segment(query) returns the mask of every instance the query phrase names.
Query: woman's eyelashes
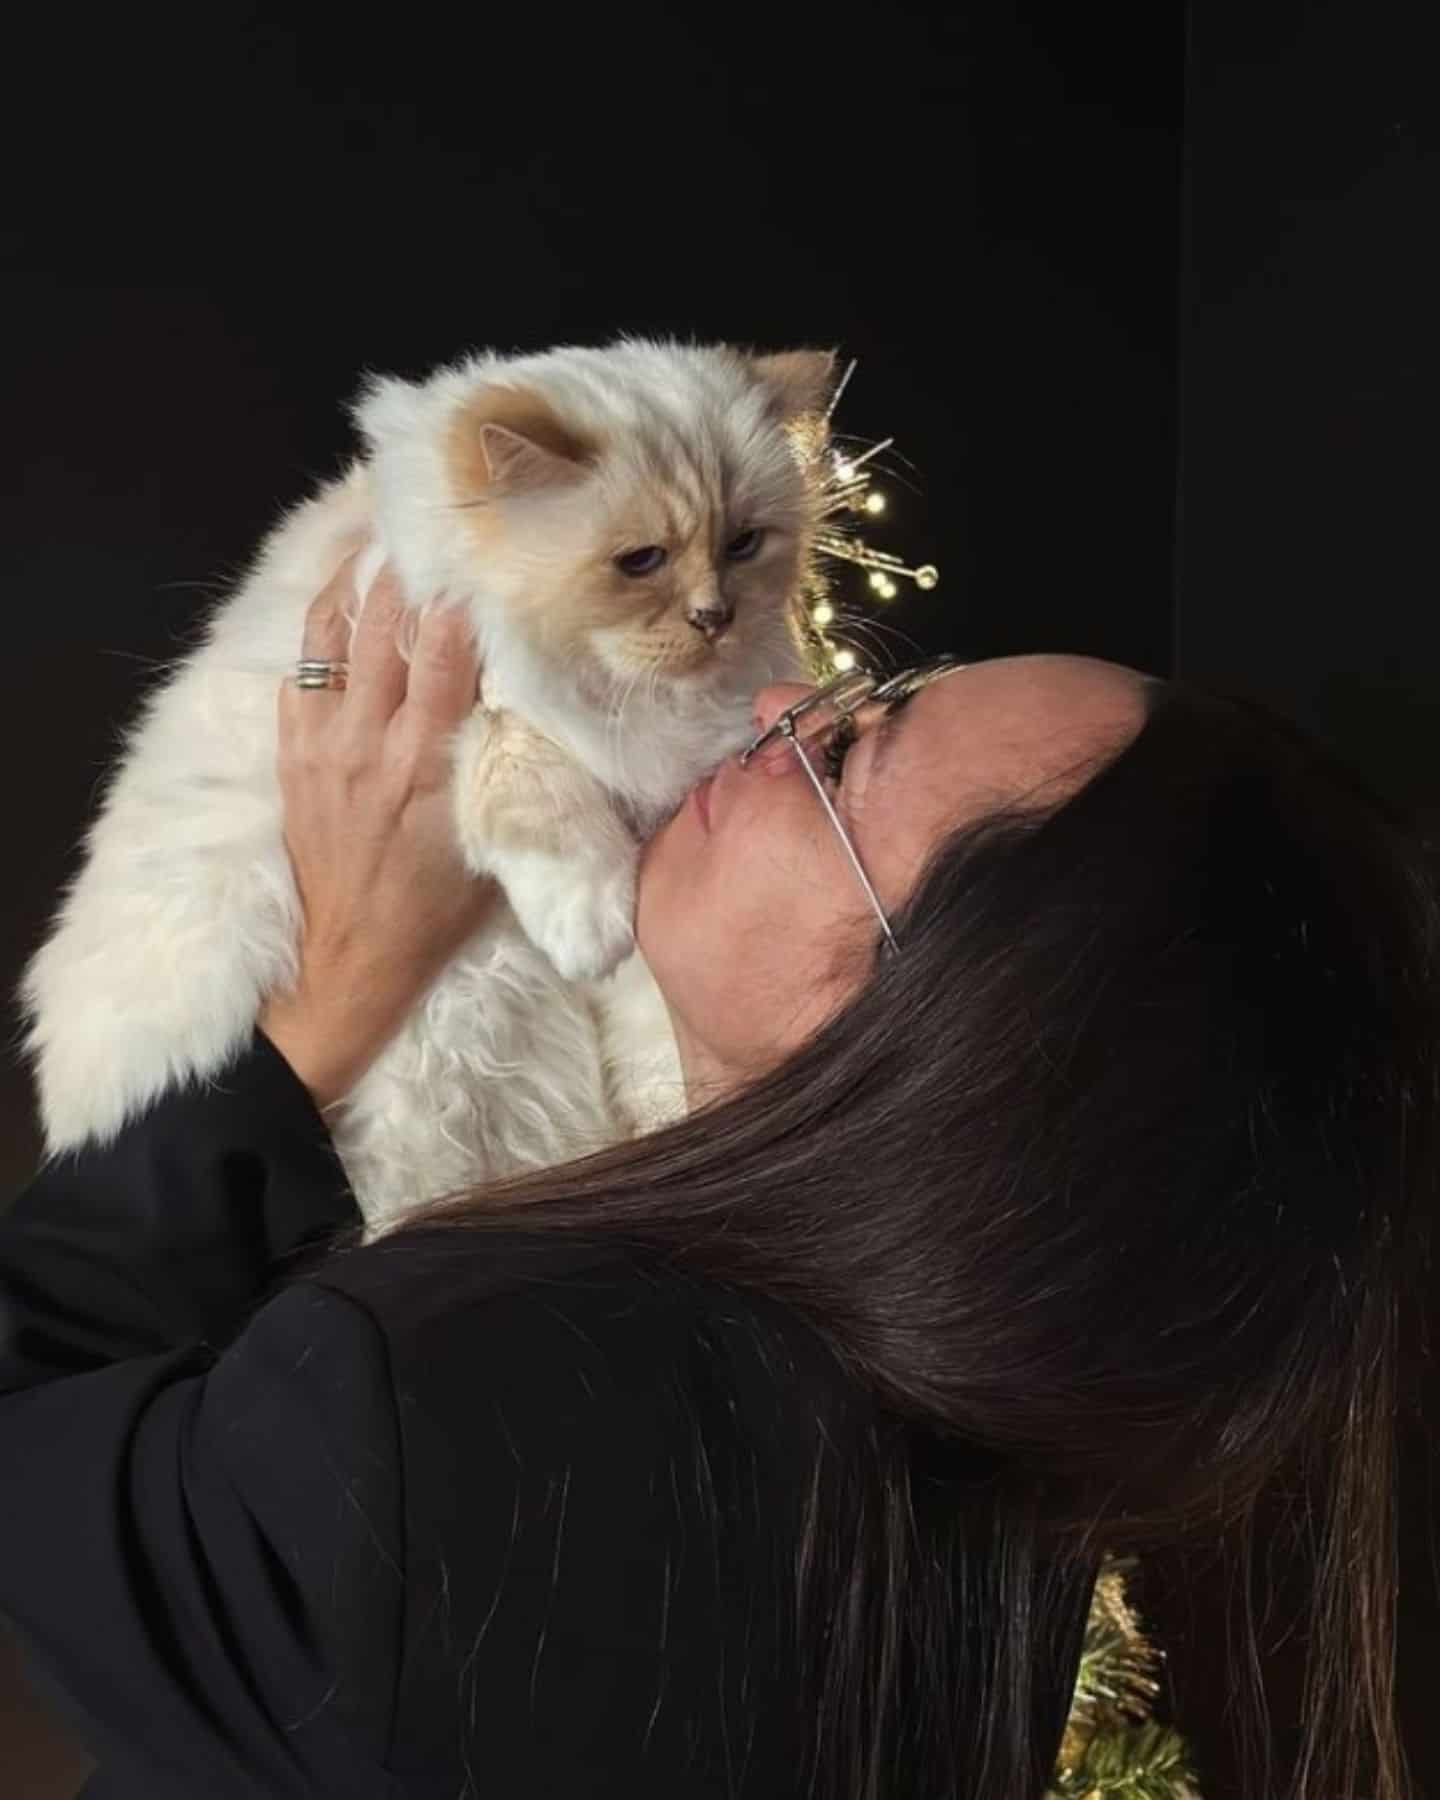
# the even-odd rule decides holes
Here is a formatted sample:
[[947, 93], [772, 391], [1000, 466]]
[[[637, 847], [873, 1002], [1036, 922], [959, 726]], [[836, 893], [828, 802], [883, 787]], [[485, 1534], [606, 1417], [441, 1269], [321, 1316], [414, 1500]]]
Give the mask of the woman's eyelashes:
[[829, 734], [823, 749], [822, 765], [825, 778], [832, 783], [838, 785], [841, 779], [845, 759], [858, 734], [854, 716], [848, 713], [838, 721]]
[[[839, 786], [847, 755], [860, 736], [856, 712], [852, 710], [840, 718], [831, 729], [822, 750], [822, 766], [826, 779]], [[886, 716], [896, 714], [912, 699], [918, 688], [913, 688], [891, 699], [881, 709]]]

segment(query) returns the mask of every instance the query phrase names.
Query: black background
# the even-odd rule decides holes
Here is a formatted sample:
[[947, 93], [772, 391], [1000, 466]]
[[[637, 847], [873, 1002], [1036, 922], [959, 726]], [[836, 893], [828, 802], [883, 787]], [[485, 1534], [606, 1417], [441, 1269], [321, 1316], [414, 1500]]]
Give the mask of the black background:
[[[6, 450], [0, 566], [9, 632], [0, 723], [10, 818], [3, 960], [7, 995], [37, 940], [145, 671], [172, 654], [275, 516], [353, 447], [343, 408], [364, 368], [416, 374], [471, 347], [527, 349], [646, 331], [759, 345], [832, 344], [860, 360], [839, 423], [863, 441], [896, 434], [882, 546], [940, 565], [941, 586], [876, 608], [871, 648], [1082, 652], [1256, 691], [1312, 725], [1399, 798], [1436, 810], [1435, 338], [1440, 151], [1428, 10], [1381, 0], [1155, 3], [1141, 7], [993, 4], [826, 13], [561, 15], [556, 9], [271, 18], [247, 7], [34, 17], [11, 40], [6, 86]], [[1160, 1561], [1144, 1574], [1143, 1599], [1170, 1654], [1176, 1710], [1201, 1755], [1207, 1800], [1235, 1791], [1219, 1719], [1222, 1662], [1210, 1583]], [[1439, 1646], [1421, 1539], [1429, 1505], [1413, 1474], [1407, 1521], [1406, 1731], [1422, 1767], [1436, 1767], [1426, 1672]], [[18, 1689], [0, 1683], [0, 1763], [20, 1771], [5, 1791], [34, 1800], [73, 1793], [80, 1766]], [[4, 1191], [24, 1180], [38, 1148], [27, 1077], [13, 1054], [0, 1067]], [[1273, 1658], [1277, 1724], [1294, 1715], [1293, 1646]]]

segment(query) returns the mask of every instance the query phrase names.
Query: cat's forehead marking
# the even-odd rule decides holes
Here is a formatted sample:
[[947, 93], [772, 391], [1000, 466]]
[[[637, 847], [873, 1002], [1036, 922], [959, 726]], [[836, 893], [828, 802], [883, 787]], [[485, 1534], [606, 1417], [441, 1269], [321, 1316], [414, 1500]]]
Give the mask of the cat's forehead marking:
[[719, 529], [757, 519], [779, 525], [801, 505], [803, 482], [789, 441], [763, 414], [733, 408], [706, 408], [688, 427], [668, 432], [657, 470], [661, 485], [688, 502], [688, 516], [692, 526], [708, 523]]
[[602, 472], [614, 494], [619, 515], [657, 532], [662, 530], [674, 542], [710, 537], [727, 511], [734, 477], [720, 448], [709, 434], [677, 427], [672, 421], [639, 421], [630, 432], [617, 433], [607, 456], [602, 452]]

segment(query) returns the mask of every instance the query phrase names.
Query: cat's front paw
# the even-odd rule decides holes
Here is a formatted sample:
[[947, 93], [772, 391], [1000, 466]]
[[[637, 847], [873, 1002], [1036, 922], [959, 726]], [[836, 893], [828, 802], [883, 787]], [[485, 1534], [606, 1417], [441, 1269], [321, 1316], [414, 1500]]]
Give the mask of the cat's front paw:
[[611, 974], [634, 950], [635, 873], [632, 867], [609, 870], [603, 877], [587, 883], [552, 887], [541, 903], [519, 904], [515, 908], [529, 938], [545, 953], [561, 977], [570, 980], [592, 980]]
[[635, 879], [633, 870], [628, 868], [612, 872], [594, 886], [584, 903], [574, 908], [570, 919], [557, 914], [546, 942], [541, 946], [563, 978], [575, 980], [597, 979], [612, 973], [634, 950]]

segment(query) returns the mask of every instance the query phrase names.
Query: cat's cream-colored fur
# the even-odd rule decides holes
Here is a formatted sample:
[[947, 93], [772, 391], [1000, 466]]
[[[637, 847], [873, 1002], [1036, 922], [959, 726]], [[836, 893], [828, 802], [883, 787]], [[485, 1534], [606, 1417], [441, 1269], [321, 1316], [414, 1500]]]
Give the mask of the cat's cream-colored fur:
[[[265, 995], [295, 977], [299, 904], [284, 846], [276, 761], [276, 688], [299, 654], [304, 611], [347, 553], [364, 542], [356, 604], [387, 555], [417, 610], [441, 596], [468, 606], [483, 670], [477, 707], [454, 737], [454, 819], [470, 867], [498, 878], [506, 896], [330, 1120], [371, 1236], [413, 1203], [514, 1169], [557, 1162], [683, 1110], [679, 1065], [665, 1007], [631, 936], [639, 846], [702, 776], [749, 737], [752, 695], [767, 682], [809, 679], [797, 618], [823, 504], [821, 416], [832, 380], [830, 355], [803, 351], [758, 358], [730, 348], [625, 340], [522, 356], [474, 355], [419, 382], [373, 378], [353, 410], [367, 453], [278, 524], [242, 584], [208, 619], [202, 640], [145, 698], [86, 839], [84, 862], [20, 985], [48, 1155], [109, 1138], [171, 1086], [214, 1075], [247, 1040]], [[627, 577], [615, 558], [649, 545], [667, 551], [655, 573]], [[751, 528], [765, 532], [755, 556], [731, 561], [725, 549]]]

